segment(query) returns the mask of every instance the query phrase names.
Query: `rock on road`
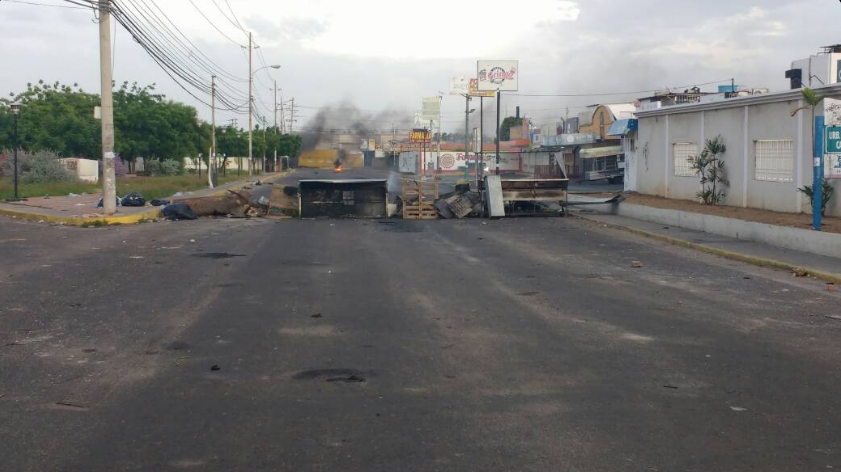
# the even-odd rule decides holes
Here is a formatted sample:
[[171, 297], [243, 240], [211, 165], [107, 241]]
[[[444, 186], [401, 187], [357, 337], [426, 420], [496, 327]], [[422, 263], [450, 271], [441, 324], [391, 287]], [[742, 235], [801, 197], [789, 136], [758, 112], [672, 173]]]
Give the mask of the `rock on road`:
[[150, 469], [457, 470], [748, 470], [823, 470], [841, 467], [840, 321], [825, 316], [838, 314], [840, 297], [818, 282], [658, 243], [572, 218], [526, 218], [495, 221], [203, 220], [96, 229], [54, 227], [5, 219], [0, 222], [0, 451], [4, 470]]

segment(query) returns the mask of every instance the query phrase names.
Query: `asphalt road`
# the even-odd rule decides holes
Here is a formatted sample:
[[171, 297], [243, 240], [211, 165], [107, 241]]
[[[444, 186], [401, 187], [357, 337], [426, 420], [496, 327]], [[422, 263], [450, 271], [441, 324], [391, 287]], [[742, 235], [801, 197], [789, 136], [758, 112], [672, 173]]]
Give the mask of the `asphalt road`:
[[840, 296], [819, 283], [647, 240], [572, 218], [449, 221], [205, 220], [95, 229], [56, 227], [4, 219], [0, 221], [0, 461], [3, 470], [289, 470], [822, 470], [841, 468], [841, 352], [837, 349], [841, 328]]

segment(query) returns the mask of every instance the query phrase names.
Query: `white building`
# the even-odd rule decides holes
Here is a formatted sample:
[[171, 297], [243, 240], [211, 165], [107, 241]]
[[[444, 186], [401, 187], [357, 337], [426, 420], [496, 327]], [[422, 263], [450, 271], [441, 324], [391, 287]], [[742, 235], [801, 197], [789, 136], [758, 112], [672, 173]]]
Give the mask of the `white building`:
[[[635, 148], [633, 180], [628, 186], [641, 193], [661, 196], [674, 199], [695, 200], [700, 187], [699, 178], [689, 166], [687, 157], [699, 155], [704, 146], [705, 141], [720, 135], [727, 149], [722, 157], [730, 187], [726, 189], [725, 205], [747, 207], [793, 213], [810, 212], [809, 199], [796, 189], [812, 184], [812, 116], [808, 109], [792, 115], [792, 111], [803, 105], [801, 89], [783, 92], [731, 98], [712, 102], [677, 105], [637, 112], [638, 130]], [[841, 83], [814, 89], [820, 95], [836, 98], [841, 97]], [[836, 196], [827, 206], [827, 215], [841, 216], [841, 192], [836, 192]], [[823, 116], [823, 102], [815, 112]], [[837, 180], [830, 180], [833, 186], [841, 188]]]

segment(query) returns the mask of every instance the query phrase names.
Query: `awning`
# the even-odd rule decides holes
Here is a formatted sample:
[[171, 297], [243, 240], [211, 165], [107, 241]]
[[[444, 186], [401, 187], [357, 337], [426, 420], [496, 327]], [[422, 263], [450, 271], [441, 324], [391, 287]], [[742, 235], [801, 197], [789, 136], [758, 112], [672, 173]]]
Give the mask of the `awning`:
[[626, 135], [637, 130], [638, 123], [638, 119], [621, 119], [613, 122], [609, 129], [608, 134], [616, 136], [619, 135]]
[[623, 154], [622, 147], [620, 146], [604, 146], [602, 147], [584, 148], [580, 150], [579, 155], [580, 158], [595, 158], [609, 156], [614, 156]]

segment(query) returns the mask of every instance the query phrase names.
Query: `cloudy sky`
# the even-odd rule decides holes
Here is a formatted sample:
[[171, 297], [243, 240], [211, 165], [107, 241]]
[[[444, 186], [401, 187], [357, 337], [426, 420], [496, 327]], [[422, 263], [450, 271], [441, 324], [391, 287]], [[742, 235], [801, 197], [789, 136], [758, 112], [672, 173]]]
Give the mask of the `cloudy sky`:
[[[783, 74], [793, 60], [816, 53], [822, 45], [841, 43], [841, 3], [831, 0], [593, 0], [455, 1], [429, 0], [414, 3], [382, 0], [309, 0], [305, 1], [241, 0], [226, 0], [116, 0], [136, 21], [152, 25], [168, 18], [191, 43], [182, 62], [189, 64], [194, 54], [217, 66], [233, 98], [246, 93], [247, 61], [242, 46], [248, 39], [236, 22], [252, 33], [262, 56], [255, 55], [255, 69], [265, 64], [282, 64], [282, 69], [259, 71], [255, 85], [261, 110], [272, 120], [272, 80], [276, 79], [284, 100], [294, 97], [301, 113], [296, 126], [305, 128], [320, 107], [352, 104], [367, 114], [371, 128], [390, 128], [392, 119], [409, 121], [424, 97], [448, 90], [449, 77], [475, 74], [475, 59], [518, 59], [520, 63], [520, 94], [577, 94], [581, 97], [552, 97], [504, 96], [503, 111], [513, 114], [516, 104], [538, 123], [551, 122], [568, 112], [574, 116], [582, 105], [612, 101], [632, 101], [636, 95], [594, 96], [585, 94], [627, 92], [707, 83], [735, 77], [737, 84], [781, 90], [787, 88]], [[78, 82], [85, 90], [98, 91], [98, 29], [91, 10], [30, 5], [12, 0], [0, 0], [3, 33], [0, 39], [0, 93], [23, 90], [27, 82], [45, 81]], [[180, 88], [131, 37], [119, 24], [115, 31], [114, 80], [153, 84], [170, 98], [196, 106], [201, 117], [209, 118], [209, 109]], [[444, 129], [463, 130], [464, 98], [446, 95], [443, 100]], [[247, 116], [224, 112], [217, 117], [220, 122], [236, 117], [243, 126]], [[26, 0], [33, 3], [73, 6], [60, 0]], [[491, 120], [492, 107], [486, 107], [486, 120]]]

